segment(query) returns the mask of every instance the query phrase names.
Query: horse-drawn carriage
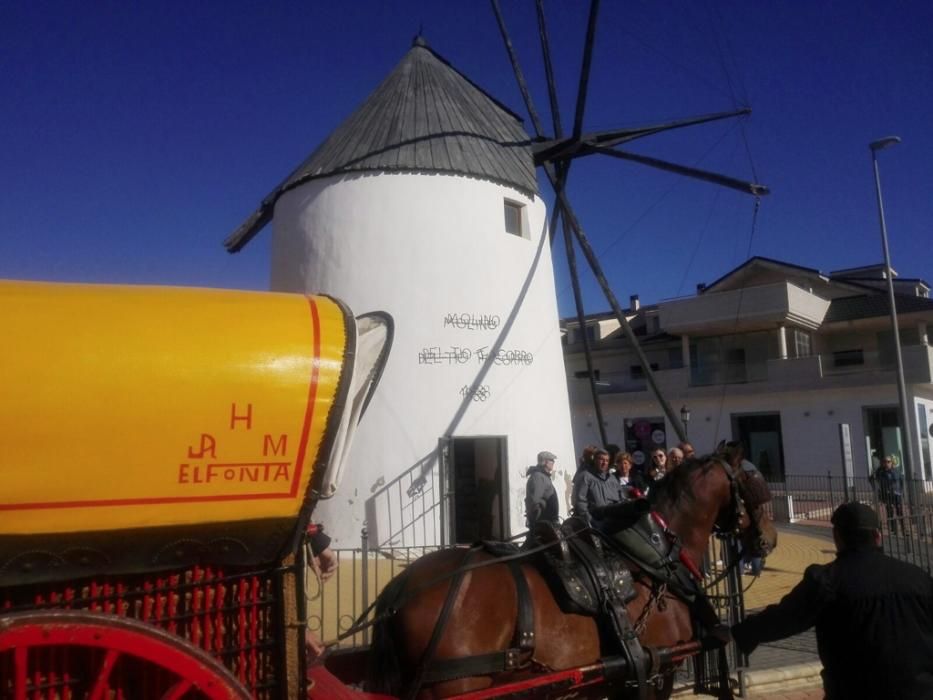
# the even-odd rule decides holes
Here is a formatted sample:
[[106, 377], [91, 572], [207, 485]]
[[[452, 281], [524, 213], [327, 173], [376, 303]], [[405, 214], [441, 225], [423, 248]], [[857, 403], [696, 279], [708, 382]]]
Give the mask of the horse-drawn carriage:
[[221, 291], [0, 282], [6, 330], [0, 373], [5, 399], [0, 405], [0, 476], [0, 699], [272, 698], [511, 697], [599, 697], [611, 692], [670, 691], [670, 669], [700, 648], [696, 633], [697, 568], [713, 527], [744, 533], [747, 547], [768, 546], [740, 470], [718, 457], [698, 461], [658, 492], [651, 515], [638, 513], [642, 539], [655, 548], [621, 562], [604, 551], [598, 536], [566, 529], [546, 531], [522, 550], [491, 545], [445, 550], [416, 561], [379, 596], [372, 648], [308, 659], [305, 583], [310, 558], [307, 535], [314, 504], [336, 490], [354, 429], [376, 385], [391, 344], [391, 320], [379, 312], [354, 318], [340, 302], [324, 297]]
[[292, 698], [307, 695], [303, 590], [307, 566], [306, 535], [315, 501], [335, 491], [354, 428], [376, 384], [391, 342], [391, 320], [379, 312], [355, 319], [341, 303], [327, 297], [207, 290], [1, 282], [0, 305], [4, 310], [4, 340], [0, 358], [0, 427], [0, 698]]

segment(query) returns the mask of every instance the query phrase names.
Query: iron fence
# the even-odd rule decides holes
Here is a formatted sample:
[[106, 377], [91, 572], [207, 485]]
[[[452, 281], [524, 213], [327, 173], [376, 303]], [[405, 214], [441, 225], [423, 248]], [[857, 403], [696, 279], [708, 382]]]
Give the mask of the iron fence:
[[[843, 477], [828, 471], [825, 476], [815, 475], [798, 475], [788, 476], [782, 481], [768, 482], [773, 500], [765, 506], [773, 520], [779, 523], [810, 522], [815, 523], [828, 523], [835, 508], [847, 501], [860, 501], [873, 505], [881, 517], [887, 519], [897, 516], [897, 512], [887, 514], [887, 508], [880, 497], [875, 483], [868, 477]], [[922, 514], [933, 510], [933, 483], [921, 480], [910, 480], [903, 484], [901, 503], [902, 516]]]
[[886, 553], [896, 558], [916, 564], [933, 575], [933, 483], [922, 480], [909, 480], [902, 483], [901, 494], [894, 498], [885, 499], [880, 496], [876, 483], [866, 477], [844, 478], [829, 472], [824, 476], [790, 476], [779, 482], [769, 482], [773, 500], [767, 507], [774, 522], [793, 523], [829, 528], [831, 515], [837, 506], [848, 501], [859, 501], [873, 505], [881, 521], [882, 545]]
[[[338, 557], [337, 577], [324, 585], [314, 576], [309, 576], [306, 593], [308, 604], [308, 628], [325, 642], [333, 641], [350, 630], [358, 619], [369, 609], [378, 595], [392, 579], [418, 558], [440, 548], [435, 546], [370, 547], [368, 532], [364, 529], [361, 534], [361, 547], [334, 550]], [[350, 648], [368, 644], [370, 640], [369, 628], [340, 641], [340, 648]]]
[[885, 552], [891, 556], [916, 565], [933, 576], [933, 508], [925, 507], [901, 516], [887, 517], [882, 519], [883, 527], [882, 545]]

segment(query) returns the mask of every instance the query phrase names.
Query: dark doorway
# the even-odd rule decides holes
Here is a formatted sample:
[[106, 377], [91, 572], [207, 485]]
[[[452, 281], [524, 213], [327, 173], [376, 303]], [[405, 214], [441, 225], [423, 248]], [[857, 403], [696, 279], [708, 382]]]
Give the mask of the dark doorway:
[[743, 445], [747, 459], [753, 463], [768, 481], [779, 482], [785, 479], [780, 413], [761, 413], [760, 414], [732, 415], [733, 436]]
[[484, 437], [456, 437], [442, 440], [442, 451], [446, 443], [447, 458], [441, 460], [442, 480], [446, 488], [445, 529], [448, 534], [447, 542], [453, 544], [469, 544], [483, 539], [505, 540], [509, 535], [509, 509], [508, 486], [506, 482], [507, 438], [503, 436]]

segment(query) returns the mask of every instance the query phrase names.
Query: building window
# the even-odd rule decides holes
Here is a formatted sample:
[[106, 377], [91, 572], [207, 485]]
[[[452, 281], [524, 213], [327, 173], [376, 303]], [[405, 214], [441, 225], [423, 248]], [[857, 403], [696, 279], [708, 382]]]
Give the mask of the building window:
[[812, 354], [812, 349], [811, 334], [807, 331], [798, 329], [794, 329], [795, 357], [799, 358], [808, 357]]
[[524, 207], [522, 204], [506, 199], [504, 205], [505, 229], [507, 233], [521, 237], [524, 237], [524, 230], [523, 221]]
[[704, 386], [725, 383], [742, 383], [768, 380], [767, 363], [776, 356], [776, 347], [773, 341], [773, 335], [769, 330], [751, 333], [701, 338], [690, 343], [691, 384], [695, 386]]
[[832, 354], [834, 367], [844, 367], [855, 366], [864, 364], [864, 354], [862, 349], [834, 351]]

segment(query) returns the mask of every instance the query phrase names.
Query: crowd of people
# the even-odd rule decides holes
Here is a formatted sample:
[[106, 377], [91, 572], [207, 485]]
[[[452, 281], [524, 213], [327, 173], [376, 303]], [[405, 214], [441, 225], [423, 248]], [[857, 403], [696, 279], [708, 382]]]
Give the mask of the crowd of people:
[[[592, 526], [599, 527], [600, 523], [594, 512], [605, 506], [648, 495], [657, 481], [695, 455], [695, 450], [690, 443], [684, 442], [667, 452], [660, 448], [653, 450], [647, 460], [638, 465], [632, 454], [611, 446], [608, 450], [589, 445], [582, 451], [573, 480], [571, 503], [572, 515], [580, 517]], [[558, 496], [552, 482], [556, 456], [548, 451], [538, 453], [537, 463], [528, 468], [526, 490], [526, 515], [528, 528], [532, 530], [539, 521], [558, 522]]]

